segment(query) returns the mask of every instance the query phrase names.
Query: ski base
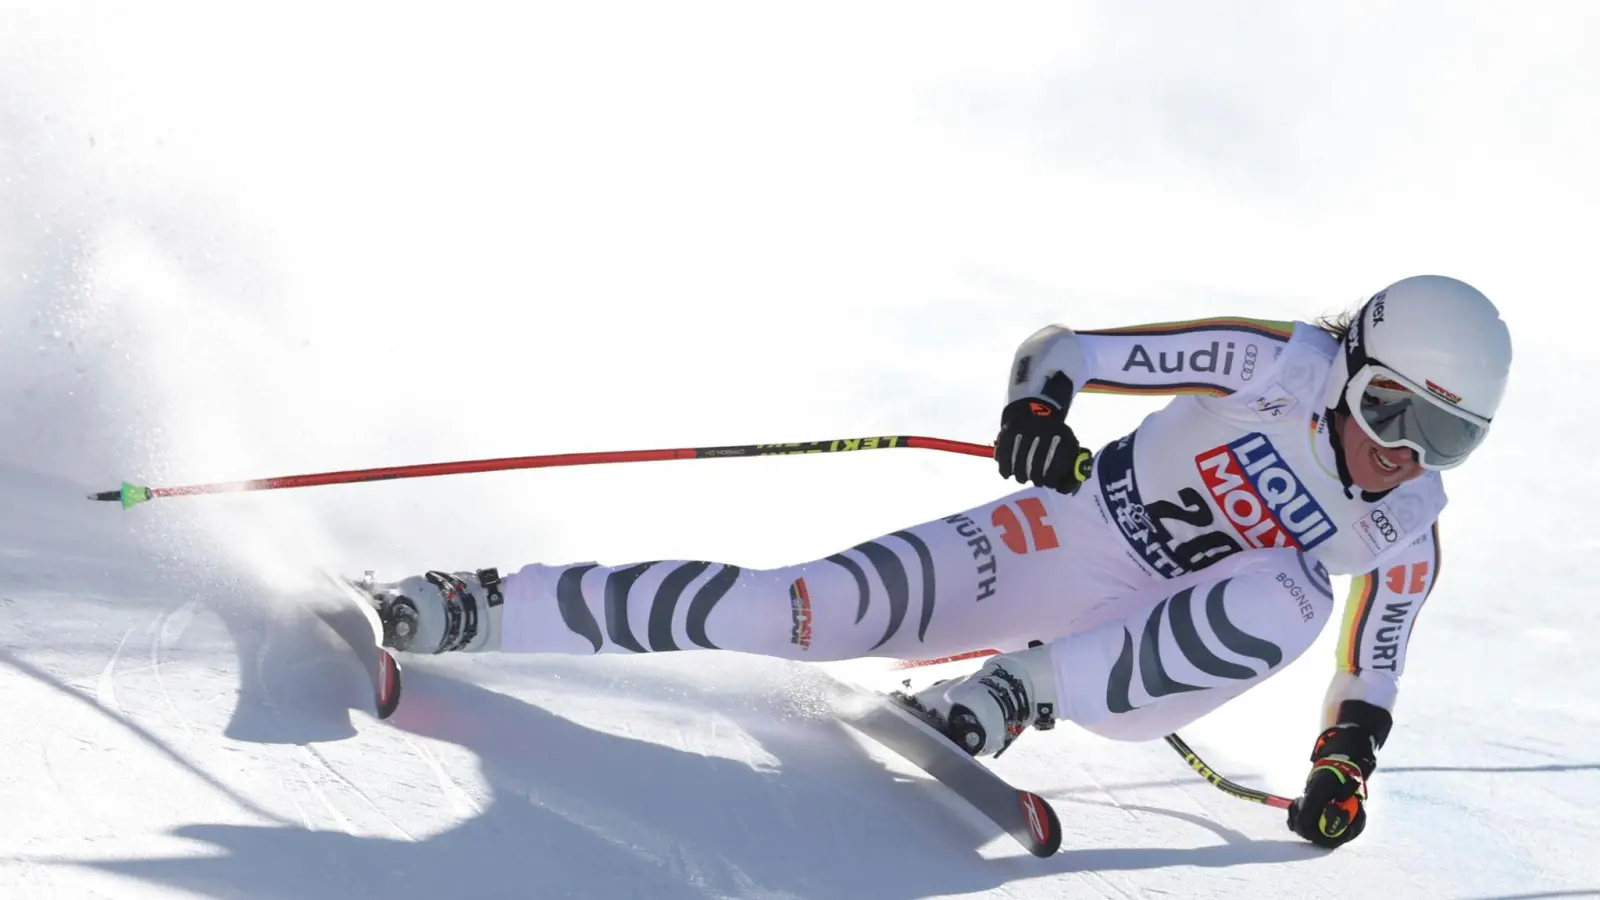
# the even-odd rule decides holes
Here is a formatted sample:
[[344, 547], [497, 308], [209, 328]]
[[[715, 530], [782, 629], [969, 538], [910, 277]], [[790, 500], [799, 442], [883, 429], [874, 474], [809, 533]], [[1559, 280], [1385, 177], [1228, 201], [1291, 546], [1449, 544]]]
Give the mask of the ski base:
[[1058, 851], [1062, 838], [1059, 816], [1048, 801], [1036, 794], [1015, 788], [953, 742], [922, 717], [921, 713], [888, 696], [846, 686], [852, 697], [864, 702], [844, 703], [840, 715], [842, 721], [911, 762], [981, 812], [1035, 856], [1049, 857]]

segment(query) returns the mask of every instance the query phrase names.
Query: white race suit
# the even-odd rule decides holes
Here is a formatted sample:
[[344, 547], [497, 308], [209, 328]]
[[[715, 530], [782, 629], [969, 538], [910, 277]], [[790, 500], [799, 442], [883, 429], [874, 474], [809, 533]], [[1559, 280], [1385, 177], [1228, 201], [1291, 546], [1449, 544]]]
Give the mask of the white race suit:
[[868, 656], [926, 660], [984, 648], [1013, 650], [1038, 640], [1050, 644], [1057, 678], [1058, 716], [1106, 737], [1142, 741], [1174, 731], [1264, 680], [1303, 653], [1335, 611], [1329, 574], [1354, 576], [1338, 647], [1338, 667], [1324, 703], [1329, 717], [1345, 699], [1392, 708], [1413, 624], [1439, 572], [1437, 517], [1446, 502], [1439, 474], [1431, 471], [1378, 497], [1343, 485], [1327, 415], [1328, 377], [1340, 342], [1317, 325], [1224, 317], [1079, 333], [1053, 325], [1029, 338], [1018, 351], [1008, 388], [1012, 398], [1038, 394], [1046, 377], [1059, 370], [1081, 391], [1177, 396], [1096, 455], [1092, 475], [1075, 495], [1035, 487], [858, 544], [822, 559], [761, 571], [705, 560], [528, 565], [504, 578], [499, 650], [510, 652], [635, 653], [721, 648], [801, 660], [832, 660]]

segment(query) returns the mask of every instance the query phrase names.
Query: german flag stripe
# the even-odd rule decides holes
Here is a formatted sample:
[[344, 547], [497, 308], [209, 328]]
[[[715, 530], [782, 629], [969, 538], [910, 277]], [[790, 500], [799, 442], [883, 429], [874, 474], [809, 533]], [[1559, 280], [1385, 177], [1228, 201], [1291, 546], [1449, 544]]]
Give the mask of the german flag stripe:
[[1343, 670], [1352, 674], [1360, 674], [1360, 645], [1377, 592], [1379, 582], [1376, 571], [1352, 579], [1337, 649], [1338, 661]]
[[1438, 523], [1436, 519], [1432, 526], [1432, 534], [1434, 546], [1434, 565], [1432, 577], [1429, 586], [1430, 596], [1434, 585], [1436, 585], [1442, 568], [1442, 547], [1440, 539]]
[[1414, 631], [1423, 606], [1437, 584], [1442, 564], [1442, 550], [1440, 542], [1438, 524], [1436, 520], [1432, 527], [1432, 533], [1434, 554], [1432, 571], [1428, 585], [1428, 590], [1419, 601], [1406, 634], [1406, 647], [1402, 647], [1402, 654], [1408, 646]]
[[1167, 385], [1137, 385], [1098, 379], [1089, 379], [1083, 388], [1083, 392], [1125, 395], [1156, 396], [1183, 394], [1199, 394], [1216, 397], [1230, 396], [1234, 392], [1230, 389], [1211, 384], [1194, 382], [1180, 382]]
[[1293, 335], [1294, 322], [1236, 317], [1211, 318], [1146, 324], [1099, 330], [1084, 330], [1077, 333], [1093, 335], [1150, 336], [1166, 336], [1215, 330], [1244, 331], [1268, 339], [1287, 342]]

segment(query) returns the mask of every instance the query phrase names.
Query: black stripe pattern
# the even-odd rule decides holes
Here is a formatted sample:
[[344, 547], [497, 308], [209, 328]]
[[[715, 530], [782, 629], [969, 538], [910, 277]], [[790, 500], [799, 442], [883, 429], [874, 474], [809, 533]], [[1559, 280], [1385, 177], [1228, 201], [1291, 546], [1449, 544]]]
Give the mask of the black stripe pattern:
[[866, 542], [856, 547], [868, 560], [877, 572], [885, 587], [889, 606], [889, 620], [884, 634], [871, 649], [877, 649], [897, 633], [903, 622], [909, 603], [909, 585], [904, 567], [895, 551], [875, 542]]
[[701, 647], [708, 649], [721, 649], [709, 639], [706, 633], [706, 621], [718, 602], [726, 595], [736, 581], [741, 571], [737, 566], [725, 565], [696, 594], [690, 605], [686, 625], [689, 640]]
[[1207, 648], [1199, 636], [1191, 607], [1193, 588], [1188, 588], [1171, 598], [1171, 625], [1175, 640], [1187, 659], [1199, 670], [1215, 677], [1237, 680], [1247, 680], [1256, 674], [1248, 667], [1222, 659]]
[[1231, 579], [1224, 579], [1213, 586], [1207, 597], [1207, 618], [1214, 632], [1225, 647], [1234, 653], [1264, 662], [1269, 669], [1281, 663], [1283, 656], [1281, 649], [1274, 643], [1248, 634], [1238, 629], [1226, 616], [1224, 604], [1226, 588]]
[[582, 579], [586, 573], [598, 566], [592, 563], [569, 567], [558, 577], [557, 592], [558, 608], [563, 621], [572, 632], [588, 640], [592, 644], [594, 652], [598, 653], [604, 641], [597, 622], [587, 606], [582, 593]]
[[935, 608], [936, 598], [935, 590], [936, 586], [933, 558], [928, 545], [915, 535], [906, 530], [893, 533], [912, 547], [919, 560], [922, 586], [922, 606], [918, 630], [918, 642], [924, 641]]
[[[1149, 696], [1157, 697], [1180, 693], [1202, 690], [1202, 687], [1177, 681], [1169, 676], [1165, 670], [1160, 655], [1160, 626], [1163, 612], [1169, 607], [1169, 601], [1162, 601], [1152, 612], [1146, 623], [1139, 649], [1139, 670], [1143, 687]], [[1125, 630], [1125, 639], [1132, 637]]]
[[[883, 634], [869, 651], [878, 649], [898, 634], [904, 625], [911, 601], [910, 585], [905, 562], [897, 549], [875, 540], [862, 543], [850, 549], [864, 557], [883, 585], [888, 608], [888, 620]], [[899, 531], [890, 535], [908, 545], [917, 561], [921, 584], [917, 637], [919, 641], [924, 641], [935, 610], [937, 594], [936, 572], [931, 551], [923, 539], [908, 531]], [[827, 561], [843, 567], [852, 577], [858, 590], [857, 624], [863, 619], [870, 607], [873, 595], [872, 586], [863, 568], [847, 555], [841, 553], [828, 557]]]
[[[1242, 681], [1257, 677], [1257, 673], [1248, 667], [1222, 659], [1205, 645], [1198, 632], [1193, 605], [1193, 587], [1157, 604], [1147, 620], [1136, 653], [1134, 636], [1124, 627], [1124, 642], [1118, 658], [1111, 668], [1106, 695], [1107, 708], [1114, 713], [1127, 713], [1137, 708], [1130, 695], [1136, 658], [1142, 687], [1151, 699], [1205, 689], [1174, 680], [1168, 675], [1161, 657], [1161, 621], [1166, 619], [1180, 654], [1194, 668], [1213, 677]], [[1215, 584], [1208, 593], [1205, 606], [1206, 621], [1224, 647], [1240, 656], [1261, 661], [1268, 672], [1283, 661], [1283, 651], [1274, 643], [1243, 632], [1228, 619], [1224, 603], [1229, 578]]]
[[[570, 566], [557, 577], [556, 602], [562, 621], [569, 630], [588, 641], [597, 654], [608, 639], [614, 646], [635, 653], [675, 651], [681, 649], [673, 632], [676, 611], [688, 586], [717, 563], [695, 561], [680, 563], [664, 576], [648, 601], [647, 633], [648, 649], [638, 639], [629, 620], [630, 601], [634, 598], [635, 583], [651, 568], [662, 564], [658, 561], [636, 564], [608, 571], [601, 589], [601, 607], [605, 621], [603, 633], [584, 592], [584, 577], [599, 566], [592, 563]], [[735, 566], [723, 565], [694, 593], [686, 616], [685, 631], [688, 641], [705, 649], [721, 649], [707, 637], [707, 619], [737, 580], [742, 570]]]
[[845, 569], [852, 576], [858, 591], [858, 603], [855, 621], [858, 625], [868, 612], [870, 592], [866, 576], [861, 567], [848, 557], [841, 553], [828, 557], [827, 561], [838, 565]]
[[706, 562], [690, 562], [675, 569], [665, 577], [657, 591], [649, 616], [648, 635], [651, 649], [657, 652], [674, 651], [679, 649], [672, 632], [672, 627], [677, 606], [687, 585], [713, 565]]
[[604, 589], [604, 604], [607, 633], [613, 643], [622, 648], [638, 653], [646, 652], [644, 647], [637, 642], [628, 623], [628, 597], [634, 582], [655, 563], [643, 563], [614, 570], [607, 576]]

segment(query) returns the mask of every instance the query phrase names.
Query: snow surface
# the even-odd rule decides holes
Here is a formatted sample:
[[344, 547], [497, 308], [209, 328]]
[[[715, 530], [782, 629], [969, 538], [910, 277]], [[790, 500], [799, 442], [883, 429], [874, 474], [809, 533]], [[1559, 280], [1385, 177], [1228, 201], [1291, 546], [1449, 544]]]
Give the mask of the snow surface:
[[[1590, 266], [1600, 190], [1594, 4], [1415, 3], [1388, 10], [1282, 4], [1078, 3], [993, 10], [937, 4], [595, 4], [406, 6], [0, 3], [0, 895], [8, 897], [495, 898], [1571, 897], [1600, 895], [1600, 686], [1590, 642], [1600, 627], [1592, 590], [1594, 306]], [[313, 564], [384, 573], [541, 561], [707, 558], [760, 567], [808, 558], [975, 504], [1007, 489], [981, 461], [918, 451], [492, 474], [157, 502], [126, 512], [82, 499], [125, 478], [167, 484], [463, 458], [906, 433], [988, 440], [1013, 345], [1049, 320], [1088, 328], [1221, 313], [1306, 319], [1420, 270], [1467, 277], [1499, 300], [1516, 336], [1517, 369], [1494, 435], [1471, 464], [1448, 476], [1444, 577], [1423, 616], [1362, 839], [1331, 855], [1297, 841], [1274, 812], [1215, 792], [1161, 744], [1112, 744], [1069, 727], [1026, 737], [995, 768], [1055, 802], [1070, 833], [1059, 856], [1034, 860], [905, 764], [830, 721], [809, 666], [731, 654], [410, 660], [403, 709], [387, 724], [365, 714], [365, 677], [306, 603]], [[1297, 790], [1331, 662], [1332, 630], [1285, 674], [1183, 732], [1220, 772], [1284, 794]], [[1091, 442], [1125, 433], [1155, 401], [1086, 397], [1073, 416]], [[875, 686], [895, 677], [872, 661], [829, 668]]]

